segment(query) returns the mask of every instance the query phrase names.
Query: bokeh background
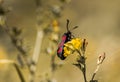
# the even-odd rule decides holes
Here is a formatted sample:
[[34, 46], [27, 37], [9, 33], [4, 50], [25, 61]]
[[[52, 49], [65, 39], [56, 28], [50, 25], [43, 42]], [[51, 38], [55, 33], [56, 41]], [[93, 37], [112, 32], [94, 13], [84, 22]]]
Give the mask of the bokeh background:
[[[72, 31], [75, 36], [83, 38], [86, 38], [88, 42], [88, 45], [86, 53], [87, 59], [86, 63], [87, 65], [87, 78], [90, 79], [94, 70], [96, 66], [97, 59], [99, 55], [100, 54], [104, 52], [106, 53], [106, 58], [102, 65], [101, 66], [95, 78], [99, 80], [99, 82], [120, 82], [120, 69], [119, 71], [120, 66], [119, 61], [120, 63], [120, 43], [119, 45], [120, 39], [120, 1], [118, 0], [71, 0], [69, 4], [65, 4], [64, 10], [62, 10], [62, 15], [59, 19], [60, 25], [60, 34], [64, 33], [66, 30], [65, 25], [66, 27], [66, 19], [70, 19], [70, 27], [78, 25], [80, 27]], [[30, 47], [30, 55], [31, 53], [32, 55], [35, 42], [37, 30], [36, 29], [36, 8], [34, 0], [3, 0], [5, 1], [3, 5], [5, 7], [12, 7], [12, 11], [11, 12], [7, 14], [7, 22], [9, 26], [16, 26], [23, 29], [23, 33], [21, 34], [25, 37], [25, 41]], [[57, 70], [54, 74], [54, 78], [55, 78], [57, 82], [83, 82], [83, 77], [81, 71], [76, 67], [72, 65], [72, 64], [74, 60], [74, 55], [70, 55], [65, 61], [63, 61], [56, 57], [56, 61], [59, 62], [63, 62], [64, 64], [61, 68], [57, 69]], [[10, 38], [8, 36], [2, 28], [0, 28], [0, 59], [9, 59], [17, 61], [16, 60], [16, 56], [17, 52], [16, 48], [12, 45]], [[42, 46], [42, 49], [40, 55], [39, 61], [37, 65], [37, 73], [38, 77], [37, 78], [37, 82], [40, 82], [41, 77], [42, 78], [41, 74], [45, 75], [44, 74], [50, 71], [50, 56], [46, 55], [45, 50], [45, 49], [48, 45], [47, 46], [48, 40], [46, 39], [49, 35], [44, 35]], [[8, 64], [1, 64], [0, 67], [0, 82], [20, 82], [20, 80], [14, 67]], [[48, 3], [55, 4], [56, 0], [49, 0], [44, 4]], [[27, 70], [23, 70], [26, 76], [24, 77], [27, 77]]]

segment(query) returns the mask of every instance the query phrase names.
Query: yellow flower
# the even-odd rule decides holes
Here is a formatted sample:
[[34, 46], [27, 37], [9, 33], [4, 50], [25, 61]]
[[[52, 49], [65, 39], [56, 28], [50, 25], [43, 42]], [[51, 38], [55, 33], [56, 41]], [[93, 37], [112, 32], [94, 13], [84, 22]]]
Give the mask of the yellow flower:
[[71, 54], [71, 50], [69, 48], [65, 47], [64, 48], [64, 55], [63, 53], [64, 57], [66, 57]]
[[74, 47], [72, 43], [70, 42], [72, 41], [68, 41], [68, 42], [64, 44], [64, 46], [72, 50], [74, 50]]
[[75, 38], [71, 40], [71, 42], [74, 48], [75, 49], [79, 50], [81, 48], [82, 44], [82, 39], [78, 38]]
[[74, 50], [79, 50], [82, 46], [82, 39], [78, 38], [73, 38], [72, 40], [67, 42], [67, 43], [64, 44], [64, 54], [62, 54], [66, 57], [71, 54], [72, 54], [72, 52], [76, 51]]
[[79, 50], [82, 46], [82, 39], [78, 38], [73, 38], [72, 40], [67, 42], [67, 43], [64, 44], [64, 46], [69, 48], [73, 50], [77, 50], [75, 49]]

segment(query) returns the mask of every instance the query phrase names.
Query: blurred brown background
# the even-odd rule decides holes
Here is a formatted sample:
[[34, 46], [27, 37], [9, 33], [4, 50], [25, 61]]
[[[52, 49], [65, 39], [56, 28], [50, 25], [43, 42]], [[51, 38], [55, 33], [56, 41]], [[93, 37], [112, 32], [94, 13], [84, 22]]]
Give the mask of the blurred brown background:
[[[95, 78], [99, 80], [99, 82], [120, 82], [120, 73], [119, 75], [120, 69], [119, 71], [120, 66], [119, 61], [120, 63], [119, 57], [120, 59], [120, 43], [119, 45], [120, 39], [120, 1], [118, 0], [71, 0], [71, 2], [70, 3], [65, 5], [65, 9], [62, 12], [62, 17], [58, 20], [60, 20], [61, 30], [61, 35], [66, 30], [65, 25], [66, 27], [66, 19], [69, 19], [71, 22], [71, 26], [77, 25], [80, 27], [72, 32], [74, 34], [79, 37], [86, 38], [88, 42], [88, 46], [86, 54], [87, 58], [87, 78], [90, 79], [95, 68], [98, 55], [101, 53], [105, 52], [106, 54], [106, 58], [102, 65], [101, 65], [100, 69]], [[32, 50], [34, 46], [36, 35], [36, 26], [35, 28], [36, 20], [36, 12], [35, 14], [36, 7], [34, 1], [35, 0], [5, 0], [4, 7], [8, 7], [10, 6], [12, 7], [12, 11], [8, 14], [7, 15], [7, 21], [9, 26], [16, 26], [20, 28], [23, 28], [23, 34], [26, 42], [27, 40], [29, 44], [31, 47], [32, 45], [31, 52], [32, 54], [33, 50]], [[54, 77], [57, 81], [58, 82], [83, 82], [83, 77], [81, 73], [78, 68], [77, 68], [72, 65], [72, 61], [73, 55], [71, 55], [64, 61], [63, 62], [66, 64], [55, 72]], [[3, 30], [1, 27], [0, 32], [0, 59], [10, 59], [15, 60], [17, 51], [11, 43], [10, 39], [7, 35]], [[0, 82], [20, 82], [19, 78], [14, 68], [10, 65], [2, 65], [4, 64], [0, 65]], [[43, 46], [39, 60], [37, 71], [37, 75], [42, 74], [43, 74], [49, 71], [50, 64], [50, 60], [49, 56], [45, 55], [44, 50], [45, 45], [47, 42], [45, 38], [44, 39], [43, 43], [42, 47]], [[47, 3], [49, 3], [49, 2], [54, 4], [54, 0], [48, 0]], [[57, 62], [58, 61], [62, 61], [58, 58], [56, 58]], [[40, 78], [42, 77], [38, 77], [38, 79]]]

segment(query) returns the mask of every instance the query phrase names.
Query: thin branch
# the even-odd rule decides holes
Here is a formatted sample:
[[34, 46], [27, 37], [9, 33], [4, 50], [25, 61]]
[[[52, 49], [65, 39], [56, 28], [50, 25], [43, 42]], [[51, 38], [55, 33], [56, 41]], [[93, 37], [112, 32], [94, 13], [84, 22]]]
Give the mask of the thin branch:
[[13, 63], [14, 67], [15, 67], [18, 74], [21, 80], [21, 82], [26, 82], [23, 75], [21, 71], [16, 63]]
[[94, 72], [92, 76], [91, 81], [93, 81], [96, 74], [99, 69], [100, 65], [97, 65], [97, 67]]
[[84, 75], [84, 81], [87, 82], [86, 75], [86, 66], [85, 68], [85, 72], [83, 73]]
[[84, 80], [86, 82], [87, 82], [86, 75], [86, 66], [85, 61], [83, 65], [84, 65], [83, 71], [81, 72], [83, 72]]
[[76, 50], [80, 56], [81, 58], [82, 55], [80, 51], [78, 50]]

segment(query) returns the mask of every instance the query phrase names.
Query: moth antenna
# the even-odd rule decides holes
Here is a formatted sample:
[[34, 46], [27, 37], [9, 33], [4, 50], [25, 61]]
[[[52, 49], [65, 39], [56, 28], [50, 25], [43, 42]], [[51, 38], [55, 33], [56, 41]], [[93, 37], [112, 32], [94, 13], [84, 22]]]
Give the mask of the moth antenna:
[[75, 27], [72, 28], [74, 29], [79, 28], [77, 27], [79, 26], [75, 26]]
[[68, 28], [69, 22], [68, 18], [67, 21], [67, 23], [66, 26], [68, 32], [70, 30], [68, 29], [69, 27]]

